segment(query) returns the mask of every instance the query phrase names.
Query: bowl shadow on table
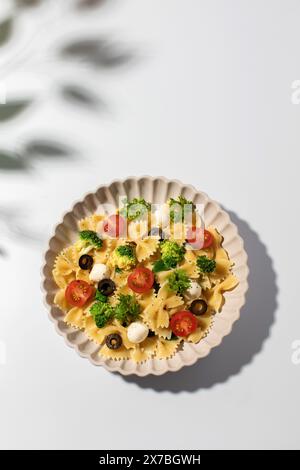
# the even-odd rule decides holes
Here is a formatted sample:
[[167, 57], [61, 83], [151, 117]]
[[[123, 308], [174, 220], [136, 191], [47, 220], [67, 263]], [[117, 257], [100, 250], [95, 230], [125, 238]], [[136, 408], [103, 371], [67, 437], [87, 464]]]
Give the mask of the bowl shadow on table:
[[239, 374], [244, 366], [249, 365], [257, 354], [261, 351], [263, 344], [270, 334], [270, 328], [274, 321], [277, 304], [276, 298], [278, 291], [276, 280], [276, 276], [271, 258], [268, 254], [265, 246], [254, 231], [249, 227], [248, 223], [240, 219], [235, 213], [228, 211], [232, 220], [238, 227], [239, 232], [244, 241], [246, 250], [249, 258], [248, 262], [250, 271], [249, 278], [249, 288], [246, 298], [246, 303], [241, 312], [241, 317], [234, 326], [231, 334], [224, 338], [220, 346], [213, 349], [207, 357], [199, 360], [195, 365], [184, 368], [177, 372], [170, 372], [160, 377], [150, 376], [143, 378], [135, 376], [122, 377], [125, 381], [136, 384], [142, 388], [149, 388], [159, 392], [166, 391], [177, 393], [184, 391], [194, 392], [200, 389], [208, 389], [217, 384], [223, 383], [233, 376]]

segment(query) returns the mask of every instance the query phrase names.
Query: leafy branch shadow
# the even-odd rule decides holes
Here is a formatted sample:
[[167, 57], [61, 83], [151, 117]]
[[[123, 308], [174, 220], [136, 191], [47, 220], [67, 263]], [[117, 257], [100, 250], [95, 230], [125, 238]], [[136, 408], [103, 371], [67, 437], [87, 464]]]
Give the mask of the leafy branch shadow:
[[[90, 72], [94, 74], [104, 70], [113, 72], [133, 63], [137, 55], [129, 48], [123, 46], [120, 42], [103, 37], [87, 36], [79, 38], [67, 39], [64, 44], [58, 47], [55, 53], [57, 64], [67, 61], [73, 65], [74, 71], [71, 82], [59, 83], [57, 89], [59, 98], [67, 104], [91, 111], [101, 113], [107, 110], [107, 104], [96, 92], [75, 79], [78, 68], [83, 67], [88, 67]], [[75, 149], [69, 147], [61, 142], [50, 140], [46, 138], [38, 138], [25, 143], [23, 147], [17, 151], [7, 148], [0, 148], [0, 173], [19, 174], [29, 175], [35, 170], [35, 161], [49, 159], [63, 159], [67, 161], [73, 158], [77, 153]], [[33, 109], [35, 98], [12, 99], [7, 102], [2, 95], [0, 86], [0, 126], [15, 120], [19, 117], [28, 119], [28, 111]], [[16, 20], [23, 11], [40, 6], [44, 0], [15, 0], [15, 9], [12, 15], [0, 22], [0, 50], [9, 44], [16, 26]], [[92, 10], [108, 3], [108, 0], [74, 0], [73, 6], [75, 11]], [[26, 232], [17, 229], [17, 215], [12, 219], [8, 218], [7, 213], [0, 210], [0, 222], [4, 223], [10, 232], [22, 234]], [[7, 251], [0, 246], [0, 258]]]

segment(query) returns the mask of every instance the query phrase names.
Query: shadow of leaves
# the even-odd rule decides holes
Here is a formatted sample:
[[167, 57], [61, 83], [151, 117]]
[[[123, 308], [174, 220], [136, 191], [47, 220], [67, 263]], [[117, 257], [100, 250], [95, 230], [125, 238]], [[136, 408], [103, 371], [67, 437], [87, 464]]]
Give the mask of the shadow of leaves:
[[108, 0], [78, 0], [77, 5], [76, 3], [77, 8], [82, 9], [92, 8], [100, 6], [102, 6]]
[[92, 66], [99, 68], [113, 68], [122, 66], [127, 64], [134, 59], [134, 54], [130, 51], [125, 49], [118, 43], [104, 39], [94, 38], [86, 38], [84, 39], [76, 40], [62, 47], [60, 54], [64, 58], [65, 58], [84, 62]]
[[64, 99], [73, 104], [77, 105], [84, 106], [93, 110], [105, 109], [106, 107], [104, 101], [97, 96], [89, 90], [81, 86], [73, 84], [66, 84], [61, 86], [61, 93]]
[[12, 17], [8, 17], [0, 23], [0, 47], [4, 45], [8, 42], [12, 35], [13, 27], [13, 19]]
[[61, 158], [74, 157], [75, 151], [64, 144], [49, 140], [37, 139], [39, 140], [33, 140], [25, 144], [22, 152], [25, 159], [29, 161], [33, 159], [44, 158]]
[[29, 162], [24, 159], [18, 154], [10, 151], [4, 150], [0, 150], [0, 170], [9, 171], [16, 171], [27, 170], [29, 167], [28, 163]]
[[17, 100], [2, 104], [0, 104], [0, 123], [7, 121], [16, 117], [20, 114], [27, 109], [32, 102], [32, 100], [22, 99], [24, 100]]
[[15, 0], [17, 6], [20, 7], [31, 7], [36, 6], [40, 4], [41, 4], [42, 0]]
[[[55, 141], [46, 139], [38, 139], [36, 140], [32, 140], [26, 143], [19, 153], [6, 150], [0, 149], [0, 171], [7, 172], [22, 172], [34, 169], [33, 161], [40, 159], [74, 158], [76, 154], [72, 148]], [[33, 241], [37, 241], [38, 240], [35, 234], [28, 228], [26, 228], [22, 221], [23, 211], [20, 214], [16, 209], [10, 210], [6, 210], [0, 207], [0, 221], [6, 229], [10, 235], [23, 240], [25, 239]], [[7, 256], [7, 251], [0, 245], [0, 257]]]

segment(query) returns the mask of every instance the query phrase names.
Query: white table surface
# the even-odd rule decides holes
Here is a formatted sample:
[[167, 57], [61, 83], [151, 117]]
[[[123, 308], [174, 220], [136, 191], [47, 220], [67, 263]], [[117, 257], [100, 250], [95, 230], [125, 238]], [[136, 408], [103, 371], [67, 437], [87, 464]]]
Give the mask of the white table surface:
[[[1, 248], [7, 253], [0, 258], [1, 304], [0, 338], [2, 350], [0, 370], [0, 448], [164, 449], [299, 448], [299, 421], [300, 366], [292, 363], [292, 342], [300, 338], [299, 283], [299, 198], [300, 106], [291, 103], [291, 84], [300, 77], [300, 3], [296, 0], [108, 0], [92, 12], [57, 14], [50, 25], [46, 23], [56, 7], [50, 1], [37, 12], [24, 12], [19, 18], [10, 44], [0, 49], [0, 70], [10, 99], [25, 96], [34, 98], [33, 105], [13, 120], [0, 124], [0, 147], [21, 152], [25, 145], [35, 140], [53, 140], [70, 149], [71, 157], [34, 159], [29, 171], [0, 171]], [[40, 291], [40, 269], [44, 247], [62, 213], [85, 193], [112, 179], [141, 174], [162, 175], [189, 183], [206, 192], [230, 211], [245, 241], [251, 272], [247, 303], [232, 334], [204, 360], [177, 373], [157, 378], [124, 378], [93, 366], [65, 345], [48, 319]], [[58, 60], [57, 51], [69, 41], [91, 37], [105, 37], [130, 50], [133, 58], [124, 64], [109, 68]], [[61, 97], [59, 90], [63, 82], [83, 86], [101, 100], [98, 107], [71, 103]], [[21, 63], [6, 64], [26, 42], [26, 51], [21, 51]]]

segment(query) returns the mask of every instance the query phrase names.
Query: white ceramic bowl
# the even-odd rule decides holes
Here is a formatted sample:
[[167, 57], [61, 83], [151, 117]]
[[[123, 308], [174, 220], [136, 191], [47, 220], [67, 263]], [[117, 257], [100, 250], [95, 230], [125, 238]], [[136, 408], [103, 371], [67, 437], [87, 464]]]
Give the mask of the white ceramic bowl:
[[[210, 199], [205, 193], [198, 191], [193, 187], [175, 180], [168, 180], [163, 177], [150, 177], [146, 176], [138, 178], [132, 177], [122, 181], [115, 181], [107, 186], [101, 186], [96, 192], [88, 194], [83, 200], [75, 204], [71, 211], [66, 213], [61, 223], [56, 227], [54, 236], [50, 240], [48, 249], [45, 255], [45, 263], [43, 269], [43, 288], [50, 318], [54, 323], [57, 332], [64, 337], [66, 343], [77, 351], [80, 356], [87, 358], [95, 365], [100, 365], [111, 371], [116, 371], [124, 375], [135, 374], [139, 376], [145, 376], [149, 374], [160, 375], [170, 371], [177, 371], [185, 366], [194, 364], [197, 360], [208, 355], [211, 349], [219, 345], [224, 337], [230, 333], [233, 325], [240, 315], [240, 310], [245, 301], [245, 294], [248, 288], [247, 279], [248, 275], [247, 256], [244, 250], [243, 242], [238, 233], [237, 228], [231, 221], [227, 213], [221, 209], [219, 205]], [[180, 194], [195, 203], [204, 205], [204, 218], [206, 226], [215, 226], [224, 238], [224, 246], [234, 264], [233, 272], [239, 278], [239, 284], [233, 291], [225, 293], [225, 303], [221, 312], [215, 315], [213, 324], [207, 336], [197, 344], [185, 343], [183, 347], [170, 359], [161, 360], [153, 358], [143, 363], [138, 364], [130, 360], [115, 361], [111, 359], [105, 359], [98, 355], [99, 346], [88, 339], [84, 332], [75, 329], [69, 326], [63, 321], [64, 315], [62, 311], [54, 305], [53, 301], [57, 288], [52, 278], [53, 263], [58, 253], [65, 247], [74, 242], [78, 235], [77, 221], [93, 213], [100, 208], [103, 203], [113, 203], [117, 208], [120, 195], [131, 198], [140, 196], [154, 203], [163, 203], [170, 197], [175, 197]]]

